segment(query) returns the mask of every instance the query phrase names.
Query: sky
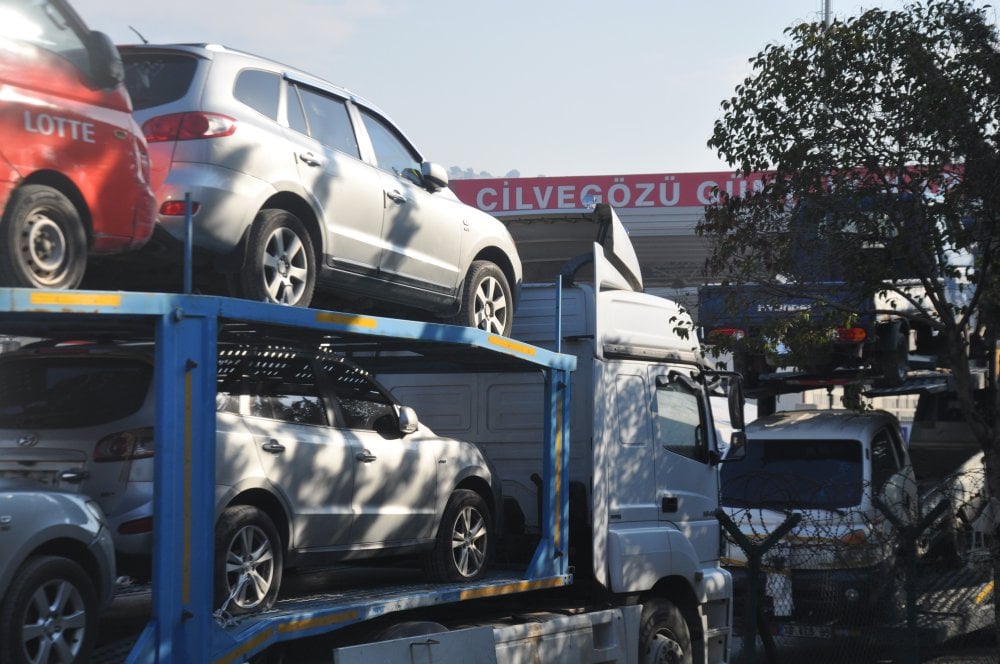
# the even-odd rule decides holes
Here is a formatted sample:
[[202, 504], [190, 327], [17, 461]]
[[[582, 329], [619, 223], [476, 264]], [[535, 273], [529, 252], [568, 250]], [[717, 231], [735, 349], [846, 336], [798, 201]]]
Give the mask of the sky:
[[[688, 0], [507, 0], [501, 3], [470, 0], [172, 0], [154, 3], [141, 0], [70, 0], [90, 27], [108, 33], [117, 44], [138, 43], [137, 29], [150, 43], [214, 42], [289, 64], [342, 86], [374, 103], [402, 129], [427, 159], [449, 168], [501, 177], [514, 170], [524, 177], [702, 172], [730, 170], [706, 145], [721, 103], [750, 72], [748, 60], [770, 43], [785, 43], [783, 29], [800, 22], [822, 20], [824, 0], [779, 0], [699, 2]], [[855, 15], [868, 8], [902, 9], [903, 0], [829, 0], [834, 17]]]

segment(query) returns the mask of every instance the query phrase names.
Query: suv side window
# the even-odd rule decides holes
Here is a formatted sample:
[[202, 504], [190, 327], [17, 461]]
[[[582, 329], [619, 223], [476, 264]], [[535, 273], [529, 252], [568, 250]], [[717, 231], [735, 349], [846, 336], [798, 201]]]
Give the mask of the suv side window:
[[300, 99], [304, 110], [310, 135], [328, 147], [360, 159], [360, 154], [354, 130], [344, 101], [308, 88], [299, 86]]
[[277, 119], [281, 81], [276, 73], [259, 70], [244, 70], [238, 75], [234, 89], [235, 98], [250, 107], [273, 120]]
[[396, 133], [390, 126], [364, 109], [359, 109], [366, 129], [371, 140], [378, 167], [384, 170], [392, 172], [398, 176], [403, 176], [419, 184], [420, 162], [419, 157]]

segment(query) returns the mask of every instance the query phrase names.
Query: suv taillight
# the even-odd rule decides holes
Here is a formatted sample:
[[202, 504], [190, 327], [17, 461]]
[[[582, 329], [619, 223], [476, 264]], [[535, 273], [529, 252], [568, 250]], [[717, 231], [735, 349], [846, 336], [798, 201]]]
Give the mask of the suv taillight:
[[709, 343], [718, 343], [725, 339], [731, 339], [734, 341], [738, 341], [745, 338], [747, 335], [746, 331], [740, 328], [717, 328], [711, 330], [708, 334], [708, 339]]
[[221, 114], [198, 112], [186, 112], [165, 115], [152, 118], [143, 123], [142, 128], [144, 135], [148, 143], [224, 137], [231, 135], [235, 132], [237, 123], [235, 119]]
[[145, 427], [111, 434], [98, 441], [94, 449], [94, 462], [108, 462], [132, 460], [152, 457], [154, 453], [153, 427]]

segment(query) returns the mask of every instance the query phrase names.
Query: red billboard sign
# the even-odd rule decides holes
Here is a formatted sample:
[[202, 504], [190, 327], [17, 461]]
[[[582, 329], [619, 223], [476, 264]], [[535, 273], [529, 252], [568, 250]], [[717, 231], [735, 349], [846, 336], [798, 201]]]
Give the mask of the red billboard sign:
[[617, 208], [658, 208], [704, 206], [713, 202], [712, 191], [717, 187], [729, 194], [739, 196], [760, 186], [762, 174], [741, 177], [732, 172], [703, 172], [697, 173], [515, 178], [451, 180], [450, 186], [461, 200], [482, 210], [493, 213], [538, 210], [552, 210], [582, 208], [593, 202], [597, 203], [606, 202]]

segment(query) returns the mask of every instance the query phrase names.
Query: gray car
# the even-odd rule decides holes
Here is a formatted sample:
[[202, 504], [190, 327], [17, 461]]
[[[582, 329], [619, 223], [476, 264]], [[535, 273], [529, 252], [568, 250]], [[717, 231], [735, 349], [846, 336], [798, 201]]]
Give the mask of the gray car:
[[115, 563], [112, 539], [98, 504], [84, 497], [46, 488], [35, 481], [0, 479], [0, 661], [10, 664], [84, 663], [96, 639], [99, 613], [112, 601]]
[[[420, 423], [414, 410], [397, 403], [365, 370], [328, 350], [227, 344], [219, 346], [216, 411], [215, 554], [215, 601], [233, 614], [268, 608], [279, 592], [284, 564], [303, 565], [401, 555], [420, 556], [429, 577], [444, 581], [471, 581], [487, 571], [496, 544], [500, 499], [499, 481], [483, 453], [473, 444], [438, 436]], [[148, 575], [152, 544], [153, 470], [156, 452], [153, 347], [148, 344], [81, 343], [61, 344], [40, 343], [0, 355], [0, 477], [19, 477], [93, 496], [107, 514], [122, 564], [119, 571], [136, 576]]]
[[413, 306], [458, 323], [508, 335], [522, 275], [518, 253], [505, 226], [489, 215], [460, 201], [449, 188], [445, 168], [427, 161], [388, 117], [361, 97], [297, 69], [217, 45], [122, 46], [127, 85], [149, 146], [153, 165], [152, 182], [159, 206], [158, 231], [144, 255], [148, 261], [160, 254], [176, 262], [185, 227], [185, 194], [192, 196], [193, 243], [199, 266], [207, 266], [209, 274], [223, 274], [231, 296], [308, 306], [316, 289], [342, 297]]

